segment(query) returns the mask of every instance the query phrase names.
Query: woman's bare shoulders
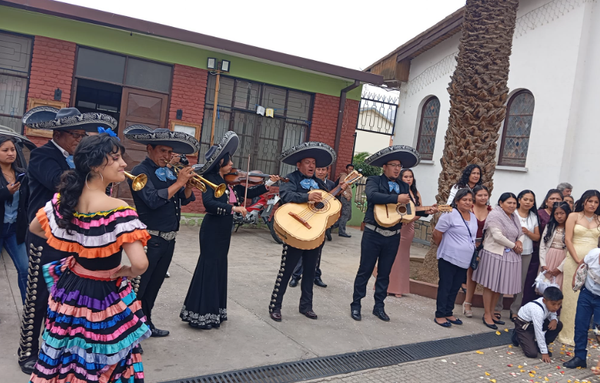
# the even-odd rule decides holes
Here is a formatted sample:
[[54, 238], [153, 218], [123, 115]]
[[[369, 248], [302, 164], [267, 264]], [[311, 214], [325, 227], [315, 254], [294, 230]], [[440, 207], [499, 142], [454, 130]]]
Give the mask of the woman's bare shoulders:
[[78, 212], [87, 214], [92, 213], [103, 212], [113, 210], [122, 207], [129, 207], [128, 203], [120, 199], [111, 197], [106, 195], [100, 198], [96, 197], [92, 200], [80, 199], [77, 209]]

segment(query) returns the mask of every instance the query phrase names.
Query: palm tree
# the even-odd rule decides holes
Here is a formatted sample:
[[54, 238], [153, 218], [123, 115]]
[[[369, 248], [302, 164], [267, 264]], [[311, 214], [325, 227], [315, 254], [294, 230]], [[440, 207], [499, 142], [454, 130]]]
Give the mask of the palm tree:
[[[448, 89], [450, 96], [450, 116], [445, 138], [445, 145], [441, 161], [442, 170], [438, 180], [437, 203], [446, 203], [451, 186], [457, 182], [463, 169], [469, 164], [479, 164], [483, 170], [482, 181], [492, 192], [493, 184], [492, 180], [496, 164], [496, 148], [501, 124], [505, 117], [508, 92], [507, 84], [510, 58], [518, 4], [518, 0], [467, 0], [466, 4], [456, 69], [452, 76]], [[436, 252], [437, 248], [433, 243], [420, 270], [421, 280], [437, 280]], [[431, 222], [432, 228], [437, 221], [437, 216]]]

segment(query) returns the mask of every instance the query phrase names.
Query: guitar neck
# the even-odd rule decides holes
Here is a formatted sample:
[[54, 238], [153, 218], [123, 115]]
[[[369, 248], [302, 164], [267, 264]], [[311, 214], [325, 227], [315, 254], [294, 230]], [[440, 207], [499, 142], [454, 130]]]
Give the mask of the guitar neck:
[[336, 186], [333, 190], [329, 191], [329, 194], [333, 195], [334, 197], [338, 195], [342, 190], [340, 186], [338, 186], [340, 185]]
[[434, 207], [432, 206], [415, 206], [415, 210], [418, 211], [425, 211], [430, 209]]

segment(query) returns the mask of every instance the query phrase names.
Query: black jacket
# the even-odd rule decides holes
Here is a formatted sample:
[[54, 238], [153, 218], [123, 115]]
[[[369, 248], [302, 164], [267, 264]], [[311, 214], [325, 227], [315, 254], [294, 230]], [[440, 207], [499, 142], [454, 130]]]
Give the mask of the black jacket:
[[61, 151], [57, 148], [53, 142], [49, 141], [44, 145], [31, 151], [27, 174], [29, 181], [29, 204], [27, 210], [28, 221], [31, 222], [39, 209], [45, 205], [47, 201], [51, 200], [53, 196], [57, 191], [61, 176], [63, 172], [70, 169], [64, 156]]
[[[409, 194], [409, 186], [398, 178], [396, 181], [399, 186], [399, 193], [389, 190], [389, 179], [384, 175], [379, 176], [371, 176], [367, 178], [365, 190], [368, 205], [365, 213], [364, 222], [378, 226], [374, 216], [374, 205], [379, 204], [397, 203], [399, 194], [405, 194]], [[387, 228], [382, 227], [382, 229], [389, 230], [396, 230], [401, 228], [402, 223], [398, 223], [397, 225]]]
[[[301, 181], [310, 178], [303, 175], [298, 169], [285, 177], [289, 179], [289, 182], [281, 184], [279, 191], [282, 205], [289, 202], [296, 203], [304, 203], [308, 202], [308, 192], [311, 190], [304, 189], [300, 184]], [[313, 175], [312, 179], [316, 181], [320, 189], [327, 191], [330, 191], [323, 181]]]
[[[142, 189], [138, 191], [132, 191], [132, 195], [140, 220], [146, 225], [149, 230], [155, 230], [163, 232], [178, 231], [180, 222], [181, 210], [181, 205], [186, 205], [196, 199], [193, 192], [189, 198], [185, 198], [184, 187], [168, 199], [168, 187], [175, 183], [175, 180], [170, 180], [162, 181], [157, 177], [155, 171], [159, 168], [150, 158], [146, 157], [145, 160], [133, 168], [131, 172], [133, 175], [146, 174], [148, 178], [146, 186]], [[128, 180], [129, 184], [131, 188], [131, 180]]]
[[[231, 215], [231, 212], [234, 205], [228, 204], [229, 196], [229, 190], [220, 197], [219, 198], [215, 198], [213, 190], [209, 188], [207, 192], [202, 194], [203, 203], [206, 211], [208, 214], [217, 215]], [[268, 190], [264, 184], [252, 188], [248, 188], [247, 198], [251, 199], [266, 193]], [[236, 185], [232, 188], [238, 202], [235, 206], [239, 206], [243, 199], [245, 191], [245, 186], [240, 184], [241, 185]], [[218, 172], [213, 172], [202, 176], [209, 181], [218, 185], [225, 182]]]
[[[22, 181], [19, 191], [19, 201], [17, 213], [16, 229], [17, 231], [17, 243], [19, 244], [24, 242], [27, 228], [29, 223], [27, 215], [28, 187], [28, 181], [26, 176]], [[0, 216], [3, 222], [5, 211], [5, 202], [12, 202], [13, 195], [8, 191], [8, 183], [0, 171]], [[27, 172], [26, 170], [21, 168], [14, 168], [16, 175]]]

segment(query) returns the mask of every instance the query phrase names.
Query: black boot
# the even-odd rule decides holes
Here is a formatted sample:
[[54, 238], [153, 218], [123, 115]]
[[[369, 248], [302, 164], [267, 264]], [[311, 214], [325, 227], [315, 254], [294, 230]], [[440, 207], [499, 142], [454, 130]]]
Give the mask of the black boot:
[[289, 287], [295, 287], [297, 286], [299, 282], [299, 278], [293, 277], [292, 277], [289, 283]]

